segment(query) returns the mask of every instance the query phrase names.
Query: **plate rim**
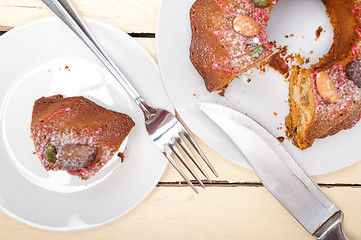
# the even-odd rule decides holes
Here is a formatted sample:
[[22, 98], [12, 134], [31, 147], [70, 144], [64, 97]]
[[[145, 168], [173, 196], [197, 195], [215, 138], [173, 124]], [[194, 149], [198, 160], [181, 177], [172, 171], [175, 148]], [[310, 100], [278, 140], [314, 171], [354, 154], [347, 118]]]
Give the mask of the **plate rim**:
[[[14, 213], [8, 209], [0, 202], [0, 210], [6, 215], [19, 222], [38, 229], [47, 230], [55, 232], [71, 232], [82, 231], [91, 229], [103, 226], [123, 217], [133, 210], [149, 196], [153, 192], [163, 175], [169, 163], [163, 158], [161, 167], [156, 179], [148, 190], [144, 192], [140, 198], [135, 202], [125, 211], [118, 215], [114, 217], [97, 224], [87, 225], [86, 227], [78, 228], [72, 228], [68, 226], [54, 227], [32, 222]], [[107, 23], [87, 17], [84, 17], [85, 21], [90, 25], [97, 25], [104, 29], [119, 34], [123, 37], [127, 39], [135, 45], [137, 49], [143, 53], [142, 57], [146, 57], [153, 67], [159, 72], [158, 66], [155, 60], [145, 48], [127, 33], [120, 29]], [[0, 45], [6, 39], [10, 37], [15, 33], [22, 31], [24, 29], [40, 24], [51, 24], [51, 22], [58, 22], [62, 21], [55, 16], [51, 16], [49, 17], [44, 17], [26, 22], [9, 30], [0, 36]], [[9, 88], [6, 89], [2, 98], [7, 99], [10, 90], [12, 89], [13, 83], [11, 83]], [[4, 103], [2, 103], [0, 107], [0, 113], [3, 114], [4, 110]], [[3, 127], [1, 127], [0, 131], [3, 136]], [[47, 191], [51, 192], [50, 190]]]
[[[189, 119], [183, 116], [182, 112], [188, 110], [183, 105], [190, 105], [194, 103], [183, 103], [185, 102], [178, 103], [176, 98], [170, 98], [177, 111], [192, 132], [200, 139], [209, 147], [216, 152], [229, 161], [238, 165], [245, 168], [253, 170], [246, 160], [243, 155], [240, 155], [243, 161], [239, 161], [235, 159], [229, 158], [230, 155], [224, 154], [224, 151], [220, 152], [215, 148], [209, 142], [204, 135], [199, 132], [200, 130], [196, 129], [191, 123], [192, 119]], [[173, 93], [170, 87], [170, 83], [165, 79], [169, 78], [169, 72], [167, 75], [163, 65], [165, 61], [161, 56], [162, 56], [160, 48], [161, 48], [160, 39], [162, 35], [166, 35], [166, 33], [160, 31], [160, 25], [162, 21], [166, 20], [166, 15], [161, 11], [165, 11], [164, 6], [167, 2], [163, 0], [160, 0], [158, 11], [158, 18], [156, 30], [156, 34], [158, 37], [156, 40], [157, 54], [158, 58], [158, 62], [163, 81], [166, 88], [169, 96], [173, 96], [169, 93]], [[311, 163], [307, 163], [310, 164], [304, 167], [308, 173], [312, 176], [320, 175], [329, 173], [337, 171], [353, 165], [361, 161], [361, 157], [356, 160], [355, 159], [345, 164], [336, 163], [331, 163], [328, 167], [320, 169], [316, 167]], [[196, 0], [189, 0], [185, 2], [182, 4], [189, 4], [190, 8]], [[230, 107], [234, 107], [231, 105], [229, 105], [225, 102], [219, 100], [218, 104]], [[179, 29], [179, 26], [174, 26], [174, 22], [172, 22], [173, 26], [171, 26], [175, 29]], [[302, 150], [305, 152], [309, 151], [311, 149]], [[177, 20], [178, 15], [173, 17]], [[208, 102], [214, 103], [212, 100]], [[348, 131], [343, 131], [341, 132], [345, 133]], [[172, 47], [176, 46], [174, 43]], [[290, 150], [286, 148], [288, 151]], [[341, 135], [342, 133], [338, 134]], [[163, 52], [164, 55], [164, 49]]]

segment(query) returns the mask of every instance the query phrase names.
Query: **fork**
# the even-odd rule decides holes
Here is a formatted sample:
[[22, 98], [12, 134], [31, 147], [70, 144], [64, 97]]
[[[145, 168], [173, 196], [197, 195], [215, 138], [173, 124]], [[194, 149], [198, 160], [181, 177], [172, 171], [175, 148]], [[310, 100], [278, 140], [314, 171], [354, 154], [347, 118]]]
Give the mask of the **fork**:
[[[141, 109], [144, 115], [146, 130], [153, 141], [165, 156], [171, 164], [179, 173], [193, 190], [198, 194], [198, 191], [181, 168], [177, 162], [181, 162], [201, 186], [205, 187], [202, 181], [181, 153], [180, 149], [182, 149], [198, 168], [208, 181], [211, 182], [210, 177], [189, 148], [185, 142], [189, 143], [203, 160], [217, 178], [218, 174], [210, 162], [182, 124], [174, 115], [166, 110], [152, 107], [148, 105], [123, 74], [98, 43], [89, 30], [85, 22], [69, 0], [41, 0], [80, 38], [101, 61]], [[175, 158], [171, 157], [173, 152]]]

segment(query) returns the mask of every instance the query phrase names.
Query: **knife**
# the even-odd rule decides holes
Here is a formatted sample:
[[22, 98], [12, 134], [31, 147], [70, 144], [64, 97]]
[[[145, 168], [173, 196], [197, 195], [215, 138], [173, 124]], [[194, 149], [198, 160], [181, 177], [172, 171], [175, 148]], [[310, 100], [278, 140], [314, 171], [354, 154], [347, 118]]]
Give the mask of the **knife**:
[[248, 161], [266, 188], [313, 237], [322, 240], [347, 240], [342, 228], [343, 213], [323, 192], [319, 187], [292, 156], [274, 136], [254, 120], [242, 113], [227, 107], [208, 103], [199, 103], [199, 108], [229, 137], [242, 153]]

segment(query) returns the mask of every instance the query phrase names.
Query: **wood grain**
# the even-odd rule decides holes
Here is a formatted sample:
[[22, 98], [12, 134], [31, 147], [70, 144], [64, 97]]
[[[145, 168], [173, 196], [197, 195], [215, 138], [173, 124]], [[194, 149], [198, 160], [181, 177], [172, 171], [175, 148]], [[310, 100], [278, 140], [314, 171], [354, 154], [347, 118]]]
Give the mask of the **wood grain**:
[[[211, 187], [201, 191], [199, 195], [195, 195], [189, 188], [179, 187], [157, 187], [147, 199], [134, 210], [124, 217], [108, 225], [90, 231], [71, 233], [57, 233], [39, 230], [19, 223], [10, 218], [0, 214], [0, 225], [1, 239], [23, 239], [32, 240], [38, 239], [67, 240], [84, 239], [90, 240], [107, 239], [152, 239], [163, 240], [200, 239], [214, 240], [223, 239], [313, 239], [307, 233], [271, 195], [264, 188], [254, 187], [218, 188]], [[359, 227], [361, 223], [359, 215], [361, 211], [361, 196], [359, 189], [348, 188], [323, 188], [326, 194], [342, 208], [345, 214], [345, 229], [351, 239], [361, 239], [359, 235]]]
[[[82, 16], [86, 17], [90, 17], [96, 20], [102, 21], [118, 28], [126, 32], [143, 33], [155, 33], [157, 12], [159, 0], [87, 0], [73, 0], [74, 5]], [[15, 27], [33, 20], [54, 15], [40, 0], [0, 0], [0, 25]]]

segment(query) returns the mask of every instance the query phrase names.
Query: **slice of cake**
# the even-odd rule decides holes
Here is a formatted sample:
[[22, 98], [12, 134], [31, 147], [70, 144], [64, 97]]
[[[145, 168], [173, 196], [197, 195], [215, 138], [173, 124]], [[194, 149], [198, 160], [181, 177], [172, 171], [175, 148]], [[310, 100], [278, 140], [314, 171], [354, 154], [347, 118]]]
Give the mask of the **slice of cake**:
[[[302, 69], [295, 66], [290, 79], [289, 94], [289, 105], [290, 113], [286, 119], [286, 125], [289, 136], [293, 138], [293, 144], [302, 149], [310, 147], [316, 138], [323, 138], [338, 133], [339, 131], [348, 129], [354, 126], [360, 120], [361, 112], [361, 90], [355, 81], [361, 81], [361, 75], [357, 75], [357, 80], [353, 81], [343, 69], [340, 65], [335, 65], [333, 68], [320, 71], [316, 70], [312, 72], [308, 69]], [[361, 64], [360, 59], [350, 61], [350, 65], [359, 62], [357, 69], [361, 69]]]
[[289, 95], [289, 105], [290, 113], [286, 119], [286, 126], [290, 137], [293, 137], [293, 143], [301, 149], [310, 148], [315, 138], [324, 138], [350, 128], [354, 126], [360, 119], [361, 109], [361, 77], [360, 73], [361, 65], [361, 58], [359, 58], [361, 49], [361, 37], [359, 23], [361, 19], [359, 1], [345, 1], [339, 0], [327, 1], [323, 0], [327, 13], [334, 28], [334, 34], [333, 43], [328, 53], [321, 58], [319, 62], [307, 69], [303, 69], [297, 66], [293, 67], [293, 71], [290, 78]]
[[46, 170], [66, 170], [69, 174], [77, 176], [84, 180], [88, 179], [101, 169], [118, 151], [120, 146], [135, 125], [132, 119], [127, 115], [106, 109], [83, 97], [73, 97], [65, 98], [61, 95], [47, 97], [43, 97], [35, 101], [33, 109], [31, 127], [32, 138], [34, 143], [36, 152], [42, 164]]
[[204, 80], [207, 90], [210, 92], [224, 89], [233, 79], [252, 67], [259, 64], [267, 58], [272, 52], [272, 45], [267, 42], [266, 26], [271, 10], [278, 1], [260, 1], [232, 0], [196, 0], [190, 10], [190, 20], [192, 33], [192, 37], [190, 47], [190, 60]]

